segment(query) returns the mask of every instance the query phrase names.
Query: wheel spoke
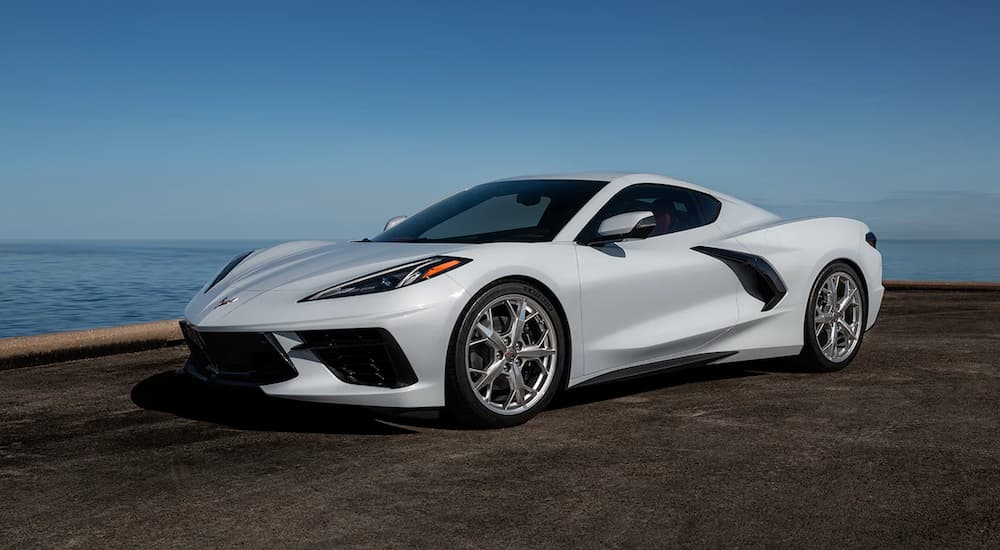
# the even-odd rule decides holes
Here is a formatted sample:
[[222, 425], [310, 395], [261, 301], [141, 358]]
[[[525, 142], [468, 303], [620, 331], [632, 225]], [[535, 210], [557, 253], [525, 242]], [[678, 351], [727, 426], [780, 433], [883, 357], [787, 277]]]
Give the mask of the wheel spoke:
[[836, 302], [837, 298], [838, 279], [836, 275], [828, 279], [827, 283], [829, 286], [828, 291], [831, 298], [831, 302]]
[[512, 304], [510, 300], [507, 300], [504, 302], [510, 312], [511, 316], [512, 319], [516, 318], [518, 314], [518, 308], [517, 308]]
[[547, 339], [548, 338], [550, 333], [548, 328], [546, 327], [543, 331], [541, 335], [538, 339], [536, 343], [537, 346], [541, 346], [545, 344]]
[[837, 311], [842, 313], [846, 311], [853, 303], [858, 291], [856, 288], [852, 288], [845, 296], [837, 305]]
[[512, 387], [517, 403], [522, 406], [527, 403], [527, 397], [525, 393], [526, 383], [525, 385], [519, 366], [515, 366], [510, 370], [510, 375], [512, 383]]
[[538, 359], [530, 359], [529, 361], [533, 362], [534, 364], [538, 365], [542, 373], [540, 376], [540, 378], [549, 376], [549, 368], [545, 361]]
[[477, 330], [481, 333], [493, 348], [501, 353], [506, 350], [507, 346], [500, 335], [492, 327], [488, 327], [480, 323], [476, 325]]
[[540, 359], [552, 356], [556, 353], [556, 350], [543, 348], [539, 346], [532, 346], [521, 349], [518, 353], [518, 356], [524, 359]]
[[828, 323], [834, 319], [834, 315], [831, 313], [824, 312], [818, 313], [815, 317], [815, 322], [818, 324], [824, 324]]
[[514, 314], [514, 322], [509, 337], [511, 343], [514, 344], [520, 342], [523, 334], [524, 327], [526, 322], [527, 308], [527, 300], [522, 299], [520, 302], [516, 311], [511, 305], [511, 309]]
[[834, 344], [834, 342], [831, 338], [826, 344], [821, 347], [821, 349], [824, 353], [830, 355], [828, 354], [832, 351]]
[[512, 387], [507, 398], [507, 399], [502, 408], [505, 410], [509, 409], [514, 400], [515, 396], [515, 392], [513, 391], [513, 387]]
[[504, 361], [502, 359], [495, 362], [485, 370], [483, 376], [478, 379], [475, 383], [475, 388], [477, 392], [481, 390], [488, 385], [491, 389], [493, 383], [499, 375], [499, 374], [503, 372]]

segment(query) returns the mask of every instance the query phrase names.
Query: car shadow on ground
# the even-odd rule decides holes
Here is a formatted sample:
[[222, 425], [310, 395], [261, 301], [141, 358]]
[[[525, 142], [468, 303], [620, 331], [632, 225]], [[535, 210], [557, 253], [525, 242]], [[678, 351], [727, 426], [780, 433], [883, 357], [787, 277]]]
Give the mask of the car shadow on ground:
[[[131, 400], [141, 408], [243, 430], [343, 434], [400, 435], [416, 433], [414, 428], [451, 429], [468, 429], [462, 424], [454, 421], [436, 411], [425, 410], [409, 412], [385, 411], [273, 398], [256, 389], [213, 387], [172, 371], [167, 371], [152, 376], [136, 384], [131, 391]], [[638, 378], [564, 391], [548, 406], [550, 410], [574, 407], [682, 385], [708, 383], [718, 380], [757, 376], [769, 373], [793, 373], [798, 371], [786, 361], [756, 361], [742, 363], [684, 368]]]
[[548, 408], [555, 409], [579, 406], [683, 385], [708, 383], [719, 380], [757, 376], [773, 371], [766, 365], [747, 363], [735, 363], [713, 366], [695, 366], [676, 368], [655, 374], [591, 386], [570, 389], [563, 392], [555, 398]]
[[384, 422], [367, 410], [357, 408], [272, 398], [257, 389], [213, 387], [171, 370], [148, 377], [134, 386], [131, 392], [131, 400], [142, 409], [168, 413], [184, 418], [213, 423], [242, 430], [311, 433], [348, 434], [397, 435], [415, 433], [410, 429]]

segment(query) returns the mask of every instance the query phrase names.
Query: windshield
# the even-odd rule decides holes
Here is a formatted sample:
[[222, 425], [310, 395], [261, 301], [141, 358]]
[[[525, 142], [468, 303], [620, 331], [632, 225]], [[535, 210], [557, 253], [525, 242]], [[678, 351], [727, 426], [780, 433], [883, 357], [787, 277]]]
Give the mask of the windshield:
[[482, 184], [452, 196], [425, 209], [371, 240], [382, 242], [450, 242], [473, 243], [504, 242], [550, 242], [566, 224], [607, 182], [576, 180], [515, 180]]

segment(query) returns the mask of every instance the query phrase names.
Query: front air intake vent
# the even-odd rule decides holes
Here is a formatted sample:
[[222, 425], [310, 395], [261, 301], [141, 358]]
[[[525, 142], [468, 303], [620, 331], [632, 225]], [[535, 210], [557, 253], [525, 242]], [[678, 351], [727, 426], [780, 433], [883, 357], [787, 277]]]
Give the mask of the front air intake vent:
[[303, 342], [295, 350], [309, 350], [340, 380], [352, 384], [393, 388], [399, 388], [413, 384], [418, 380], [396, 340], [384, 329], [369, 328], [371, 329], [354, 329], [303, 331], [298, 333]]
[[182, 321], [181, 327], [185, 340], [191, 352], [189, 364], [198, 376], [209, 381], [251, 385], [264, 385], [285, 381], [295, 377], [297, 372], [267, 333], [245, 332], [205, 332], [197, 330]]

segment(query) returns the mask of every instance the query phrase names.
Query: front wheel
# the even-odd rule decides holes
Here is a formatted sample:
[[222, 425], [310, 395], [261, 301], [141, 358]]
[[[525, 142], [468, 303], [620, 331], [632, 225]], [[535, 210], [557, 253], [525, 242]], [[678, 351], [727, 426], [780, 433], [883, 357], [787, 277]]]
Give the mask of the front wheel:
[[858, 353], [863, 339], [867, 316], [866, 296], [857, 273], [851, 266], [841, 262], [833, 262], [822, 271], [814, 284], [805, 313], [804, 346], [799, 358], [801, 364], [810, 370], [826, 372], [838, 371], [846, 367]]
[[563, 347], [568, 344], [563, 323], [551, 301], [534, 286], [522, 283], [502, 283], [485, 290], [466, 308], [456, 327], [446, 372], [448, 413], [459, 421], [473, 426], [495, 428], [517, 425], [527, 421], [547, 406], [558, 389], [567, 355]]

